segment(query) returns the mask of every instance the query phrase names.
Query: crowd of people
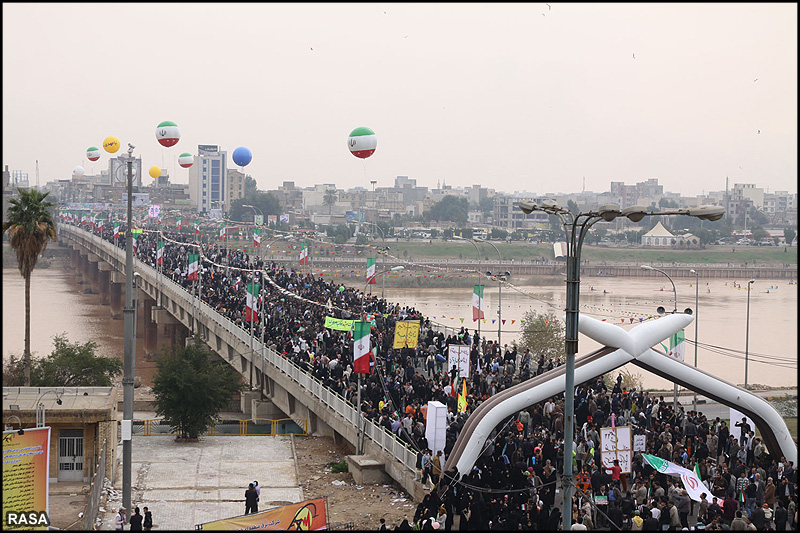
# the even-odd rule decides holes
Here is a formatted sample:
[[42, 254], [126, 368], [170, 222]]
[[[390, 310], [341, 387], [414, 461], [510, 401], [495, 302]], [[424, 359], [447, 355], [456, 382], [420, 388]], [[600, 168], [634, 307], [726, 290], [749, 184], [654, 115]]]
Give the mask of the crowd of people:
[[[418, 450], [417, 467], [421, 482], [430, 489], [413, 514], [394, 529], [475, 529], [552, 530], [561, 526], [561, 506], [555, 499], [562, 490], [559, 474], [564, 462], [564, 400], [558, 396], [523, 410], [497, 427], [471, 472], [441, 471], [470, 413], [488, 398], [524, 380], [561, 365], [527, 349], [519, 353], [515, 344], [501, 346], [465, 328], [447, 333], [411, 306], [403, 306], [289, 266], [275, 263], [220, 244], [192, 245], [192, 234], [151, 231], [137, 236], [136, 256], [188, 290], [200, 293], [203, 300], [223, 315], [264, 341], [271, 349], [307, 371], [356, 406], [359, 383], [353, 369], [353, 334], [325, 328], [325, 317], [372, 320], [370, 373], [362, 380], [360, 412]], [[746, 421], [734, 423], [742, 436], [737, 440], [724, 420], [706, 418], [701, 412], [687, 411], [649, 393], [623, 387], [621, 374], [612, 386], [601, 376], [576, 387], [573, 469], [576, 473], [572, 509], [573, 529], [795, 529], [797, 524], [797, 467], [774, 450], [768, 450]], [[630, 425], [635, 435], [645, 435], [645, 452], [690, 469], [697, 467], [706, 490], [700, 503], [690, 499], [678, 479], [657, 472], [635, 451], [627, 473], [618, 464], [607, 468], [601, 461], [599, 428], [610, 426], [613, 415], [616, 426]], [[425, 436], [427, 403], [433, 399], [448, 406], [445, 448], [432, 452]], [[470, 358], [466, 408], [459, 411], [457, 398], [460, 387], [458, 369], [445, 367], [449, 345], [469, 346]], [[416, 320], [421, 328], [416, 347], [392, 348], [394, 327], [398, 320]], [[246, 283], [259, 283], [260, 311], [251, 326], [245, 315]], [[188, 256], [202, 250], [201, 282], [188, 280]], [[114, 239], [110, 227], [94, 232], [124, 248], [124, 239]], [[162, 266], [156, 265], [158, 239], [165, 239]]]

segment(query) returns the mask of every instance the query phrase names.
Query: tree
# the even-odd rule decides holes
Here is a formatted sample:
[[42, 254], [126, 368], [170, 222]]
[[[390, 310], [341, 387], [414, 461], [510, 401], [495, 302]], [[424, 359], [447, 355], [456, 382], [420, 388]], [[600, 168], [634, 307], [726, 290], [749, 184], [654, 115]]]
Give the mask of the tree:
[[323, 199], [323, 204], [329, 206], [329, 218], [332, 211], [333, 204], [334, 206], [338, 200], [337, 193], [335, 189], [326, 189]]
[[[69, 342], [65, 332], [54, 337], [54, 350], [44, 359], [33, 360], [31, 367], [31, 386], [40, 387], [111, 386], [114, 377], [123, 371], [123, 362], [115, 357], [96, 356], [97, 342], [91, 341], [82, 344]], [[23, 361], [12, 355], [4, 367], [3, 376], [3, 386], [21, 386], [23, 382]]]
[[786, 228], [785, 230], [784, 228], [784, 239], [787, 245], [790, 246], [794, 240], [797, 234], [794, 230], [790, 228]]
[[[230, 219], [238, 221], [252, 221], [254, 215], [260, 211], [265, 217], [268, 215], [276, 215], [280, 214], [281, 210], [280, 202], [276, 196], [271, 193], [259, 192], [254, 193], [243, 198], [231, 201], [229, 212]], [[251, 205], [255, 207], [255, 210], [249, 207], [243, 207], [243, 205]]]
[[47, 210], [55, 205], [45, 199], [49, 193], [42, 193], [36, 189], [26, 190], [18, 189], [20, 197], [10, 199], [10, 205], [7, 212], [8, 220], [3, 223], [3, 232], [8, 234], [11, 247], [15, 250], [20, 274], [25, 278], [25, 324], [23, 362], [24, 386], [30, 386], [31, 382], [30, 368], [31, 364], [30, 343], [30, 290], [31, 276], [39, 257], [45, 250], [49, 239], [56, 241], [56, 229], [51, 213]]
[[246, 388], [240, 374], [225, 362], [220, 360], [214, 361], [210, 351], [196, 336], [186, 348], [179, 348], [175, 356], [170, 355], [167, 349], [163, 350], [157, 360], [157, 370], [152, 389], [155, 399], [156, 414], [168, 422], [181, 439], [195, 439], [217, 419], [220, 411], [229, 403], [234, 393], [240, 392]]
[[752, 228], [751, 233], [753, 239], [757, 242], [761, 240], [769, 237], [769, 232], [759, 225]]
[[535, 358], [541, 355], [557, 360], [563, 360], [565, 356], [565, 324], [553, 313], [538, 313], [534, 311], [529, 311], [524, 314], [524, 325], [521, 339], [519, 345], [520, 350], [530, 349]]
[[433, 205], [426, 215], [430, 220], [455, 222], [460, 226], [464, 226], [468, 219], [469, 203], [466, 197], [459, 197], [452, 195], [446, 195], [443, 199]]
[[245, 193], [245, 197], [254, 196], [258, 191], [257, 183], [255, 179], [246, 174], [244, 184]]

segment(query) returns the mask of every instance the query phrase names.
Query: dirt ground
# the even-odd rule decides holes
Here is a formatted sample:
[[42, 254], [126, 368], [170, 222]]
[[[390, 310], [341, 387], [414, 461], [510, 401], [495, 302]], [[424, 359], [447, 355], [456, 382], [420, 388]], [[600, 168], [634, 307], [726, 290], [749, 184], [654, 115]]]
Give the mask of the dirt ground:
[[355, 530], [377, 530], [380, 524], [380, 518], [384, 518], [388, 529], [393, 530], [405, 517], [411, 522], [417, 505], [403, 489], [395, 483], [388, 485], [356, 485], [350, 473], [331, 473], [331, 464], [345, 460], [346, 455], [350, 454], [344, 445], [336, 446], [330, 437], [295, 437], [295, 447], [300, 473], [300, 481], [306, 499], [325, 497], [327, 501], [329, 528], [338, 528], [350, 522]]

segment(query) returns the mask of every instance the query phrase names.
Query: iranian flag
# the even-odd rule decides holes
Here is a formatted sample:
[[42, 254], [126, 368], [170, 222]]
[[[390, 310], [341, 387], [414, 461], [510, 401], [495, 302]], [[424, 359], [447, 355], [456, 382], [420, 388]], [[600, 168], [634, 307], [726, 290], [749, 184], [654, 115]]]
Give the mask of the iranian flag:
[[101, 232], [104, 226], [104, 220], [103, 218], [99, 218], [97, 222], [97, 227]]
[[164, 242], [159, 240], [157, 246], [157, 265], [159, 266], [163, 266], [163, 260]]
[[701, 501], [700, 495], [707, 490], [695, 472], [686, 468], [682, 467], [677, 464], [649, 454], [642, 454], [643, 458], [655, 469], [659, 472], [668, 475], [676, 477], [680, 477], [685, 489], [692, 500]]
[[113, 237], [115, 238], [119, 238], [120, 236], [120, 223], [118, 222], [114, 222], [114, 233]]
[[177, 218], [176, 223], [176, 229], [179, 233], [181, 231], [182, 227], [182, 222], [181, 218]]
[[260, 288], [260, 284], [255, 283], [247, 284], [246, 306], [245, 321], [251, 322], [250, 321], [258, 320], [258, 315], [256, 308], [257, 301]]
[[254, 242], [253, 246], [256, 247], [260, 247], [261, 237], [261, 230], [260, 228], [256, 228], [255, 227], [253, 236]]
[[195, 220], [194, 223], [194, 227], [195, 235], [199, 236], [200, 234], [200, 228], [199, 224], [197, 220]]
[[369, 279], [368, 284], [376, 284], [375, 274], [376, 276], [376, 258], [367, 258], [367, 270], [366, 277]]
[[132, 249], [134, 254], [138, 253], [137, 252], [138, 247], [137, 244], [137, 237], [134, 235], [132, 235]]
[[363, 321], [355, 321], [353, 333], [354, 343], [354, 372], [361, 373], [369, 373], [370, 349], [370, 334], [371, 328], [369, 322]]
[[475, 285], [473, 294], [472, 298], [473, 314], [473, 321], [485, 318], [485, 315], [483, 311], [483, 293], [484, 285]]
[[188, 273], [187, 280], [199, 280], [198, 272], [199, 273], [199, 254], [189, 254], [188, 259]]
[[302, 265], [308, 265], [309, 263], [308, 250], [308, 243], [301, 243], [300, 258], [299, 264]]
[[222, 226], [220, 229], [220, 233], [219, 234], [221, 242], [226, 240], [226, 230], [225, 226]]

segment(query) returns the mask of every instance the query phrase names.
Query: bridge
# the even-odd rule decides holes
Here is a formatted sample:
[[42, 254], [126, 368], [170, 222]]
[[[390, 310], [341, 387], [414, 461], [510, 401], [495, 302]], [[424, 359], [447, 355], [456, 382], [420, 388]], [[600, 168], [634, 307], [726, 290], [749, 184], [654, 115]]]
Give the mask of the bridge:
[[[153, 354], [157, 351], [159, 326], [163, 326], [171, 346], [183, 346], [193, 330], [220, 358], [228, 363], [253, 384], [253, 389], [242, 394], [242, 407], [245, 414], [261, 418], [274, 418], [283, 414], [289, 417], [308, 419], [308, 434], [332, 437], [337, 444], [343, 440], [356, 449], [357, 410], [340, 395], [328, 389], [313, 376], [250, 336], [247, 332], [186, 290], [139, 259], [134, 258], [134, 272], [139, 273], [137, 303], [138, 321], [144, 332], [144, 346], [146, 353]], [[90, 290], [99, 294], [100, 305], [109, 305], [112, 317], [122, 317], [125, 276], [125, 251], [86, 231], [66, 224], [58, 224], [59, 245], [70, 247], [71, 260], [78, 274], [91, 285]], [[370, 420], [362, 418], [362, 453], [383, 462], [384, 471], [418, 501], [422, 499], [424, 490], [416, 475], [416, 451], [392, 433]]]

